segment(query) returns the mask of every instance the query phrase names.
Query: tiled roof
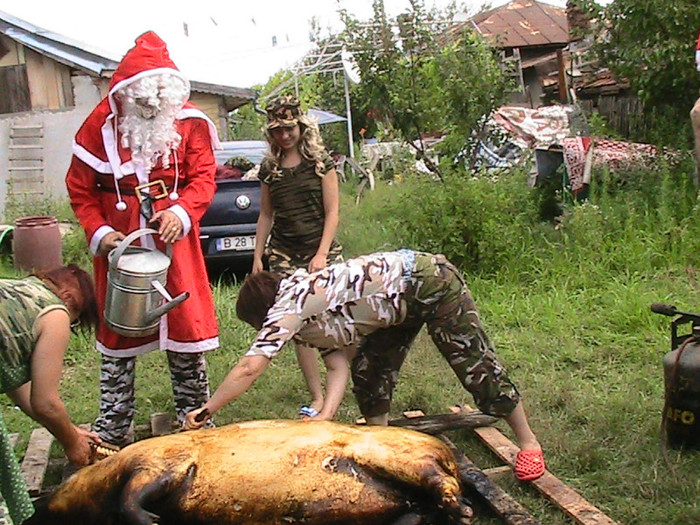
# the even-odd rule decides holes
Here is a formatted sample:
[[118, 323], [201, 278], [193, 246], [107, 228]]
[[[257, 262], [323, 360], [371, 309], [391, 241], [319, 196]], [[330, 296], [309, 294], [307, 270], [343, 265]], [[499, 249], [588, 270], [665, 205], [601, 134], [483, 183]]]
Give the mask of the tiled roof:
[[518, 48], [530, 46], [565, 45], [569, 42], [568, 24], [565, 9], [534, 0], [514, 0], [507, 4], [475, 15], [467, 24], [475, 25], [483, 35], [493, 40], [498, 47], [511, 48]]

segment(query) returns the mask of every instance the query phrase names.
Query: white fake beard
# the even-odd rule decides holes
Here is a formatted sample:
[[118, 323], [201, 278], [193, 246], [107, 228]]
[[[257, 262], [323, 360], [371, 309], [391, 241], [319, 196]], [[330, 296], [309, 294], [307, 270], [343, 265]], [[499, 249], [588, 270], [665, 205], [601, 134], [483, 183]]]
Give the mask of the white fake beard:
[[119, 119], [119, 130], [122, 134], [121, 141], [122, 146], [131, 150], [132, 161], [144, 165], [147, 171], [151, 170], [159, 158], [162, 158], [163, 168], [168, 168], [170, 164], [170, 151], [177, 148], [181, 141], [181, 136], [177, 131], [175, 116], [180, 109], [181, 105], [172, 105], [164, 104], [154, 118], [143, 118], [140, 114], [140, 110], [135, 103], [124, 102], [123, 109], [124, 116]]

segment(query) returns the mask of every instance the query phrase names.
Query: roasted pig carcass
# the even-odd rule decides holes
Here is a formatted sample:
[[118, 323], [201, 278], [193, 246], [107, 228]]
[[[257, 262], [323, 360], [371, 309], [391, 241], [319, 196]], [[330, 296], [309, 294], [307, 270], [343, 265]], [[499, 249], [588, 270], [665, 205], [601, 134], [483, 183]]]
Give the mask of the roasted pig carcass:
[[93, 465], [81, 469], [64, 482], [55, 493], [38, 503], [36, 514], [25, 524], [106, 525], [276, 525], [387, 524], [395, 523], [426, 524], [469, 523], [471, 510], [462, 497], [456, 463], [450, 450], [438, 439], [415, 431], [392, 427], [356, 426], [327, 422], [277, 421], [254, 421], [205, 430], [185, 432], [140, 441]]

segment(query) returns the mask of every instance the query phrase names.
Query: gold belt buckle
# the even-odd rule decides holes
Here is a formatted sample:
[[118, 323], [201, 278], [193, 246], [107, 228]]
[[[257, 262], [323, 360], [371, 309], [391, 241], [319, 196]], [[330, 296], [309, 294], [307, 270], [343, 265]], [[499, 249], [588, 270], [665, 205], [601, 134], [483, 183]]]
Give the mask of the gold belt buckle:
[[157, 186], [160, 191], [160, 194], [152, 195], [149, 190], [148, 196], [153, 200], [158, 200], [167, 197], [167, 188], [162, 178], [154, 181], [140, 185], [136, 186], [134, 189], [136, 194], [139, 201], [140, 202], [144, 200], [144, 198], [141, 192], [142, 189], [149, 188], [155, 186]]

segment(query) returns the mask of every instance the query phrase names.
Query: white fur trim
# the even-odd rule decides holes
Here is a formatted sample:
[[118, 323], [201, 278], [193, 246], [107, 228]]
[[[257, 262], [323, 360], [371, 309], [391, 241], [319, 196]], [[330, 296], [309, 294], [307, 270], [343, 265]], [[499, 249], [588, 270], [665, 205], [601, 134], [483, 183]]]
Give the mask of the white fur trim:
[[183, 76], [181, 72], [175, 69], [165, 67], [142, 71], [130, 77], [123, 79], [111, 88], [108, 95], [108, 101], [113, 113], [117, 113], [116, 103], [114, 97], [115, 92], [125, 87], [142, 78], [156, 75], [167, 74], [175, 76], [181, 79], [185, 83], [187, 91], [191, 91], [190, 83], [188, 79]]
[[110, 357], [119, 358], [125, 358], [138, 356], [158, 349], [158, 341], [149, 342], [142, 345], [126, 349], [116, 349], [108, 348], [98, 341], [96, 344], [96, 349], [102, 354]]
[[178, 341], [174, 341], [167, 339], [161, 342], [162, 348], [168, 350], [180, 353], [196, 353], [214, 350], [219, 347], [219, 337], [214, 337], [206, 340], [195, 342], [185, 343]]
[[114, 176], [115, 186], [119, 180], [124, 177], [126, 173], [122, 172], [121, 163], [119, 158], [117, 144], [114, 129], [114, 123], [115, 115], [111, 113], [106, 119], [101, 129], [103, 144]]
[[95, 231], [90, 241], [89, 247], [92, 253], [95, 254], [97, 253], [101, 241], [107, 234], [116, 231], [112, 227], [107, 225], [103, 225]]
[[198, 353], [213, 350], [219, 347], [219, 340], [218, 336], [204, 340], [192, 342], [188, 342], [174, 341], [169, 338], [168, 323], [167, 314], [160, 318], [159, 330], [160, 348], [166, 350], [182, 353]]
[[218, 138], [218, 133], [214, 124], [209, 118], [209, 117], [200, 110], [196, 108], [183, 108], [178, 113], [176, 118], [183, 120], [187, 118], [203, 118], [207, 123], [209, 130], [212, 148], [216, 150], [221, 150], [223, 149]]
[[189, 234], [192, 224], [189, 216], [182, 206], [177, 204], [170, 207], [168, 210], [172, 212], [179, 218], [183, 225], [183, 230], [181, 233], [179, 239]]
[[[700, 50], [699, 48], [696, 52], [696, 63], [698, 71], [700, 71]], [[699, 44], [700, 46], [700, 41]]]
[[73, 139], [72, 150], [74, 155], [86, 164], [99, 173], [108, 174], [113, 173], [112, 167], [108, 161], [107, 162], [103, 161], [90, 152], [74, 140]]

